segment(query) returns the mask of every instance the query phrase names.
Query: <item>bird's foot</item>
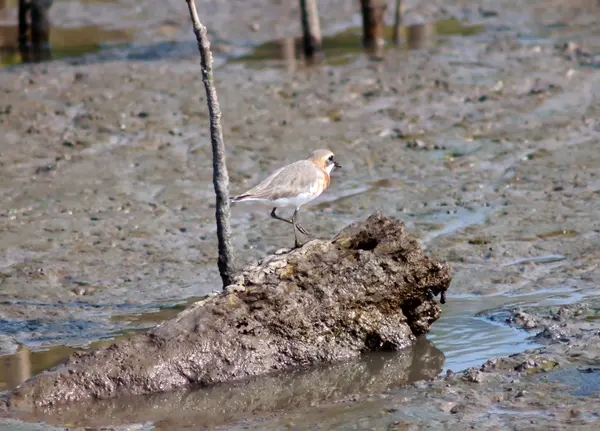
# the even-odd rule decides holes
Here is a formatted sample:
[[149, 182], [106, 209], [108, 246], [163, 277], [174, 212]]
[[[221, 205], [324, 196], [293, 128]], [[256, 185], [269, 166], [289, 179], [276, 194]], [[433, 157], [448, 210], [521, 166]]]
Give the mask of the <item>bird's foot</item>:
[[296, 238], [294, 248], [292, 249], [296, 249], [300, 248], [306, 244], [304, 243], [299, 242]]

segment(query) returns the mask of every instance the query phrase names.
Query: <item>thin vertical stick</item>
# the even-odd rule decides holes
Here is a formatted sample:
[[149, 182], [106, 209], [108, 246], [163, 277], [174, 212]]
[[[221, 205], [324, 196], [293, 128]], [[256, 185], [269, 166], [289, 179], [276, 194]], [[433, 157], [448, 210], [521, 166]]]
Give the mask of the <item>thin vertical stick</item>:
[[19, 0], [18, 15], [18, 42], [20, 48], [24, 48], [27, 44], [28, 40], [27, 35], [28, 30], [27, 13], [29, 6], [26, 0]]
[[317, 51], [320, 51], [322, 43], [320, 25], [316, 0], [300, 0], [300, 8], [303, 36], [305, 57], [312, 58]]
[[401, 32], [403, 11], [403, 7], [402, 0], [396, 0], [395, 18], [394, 23], [394, 31], [393, 38], [395, 44], [399, 44], [401, 40]]
[[213, 183], [216, 194], [216, 214], [218, 245], [218, 265], [224, 288], [232, 283], [234, 272], [234, 254], [231, 239], [229, 195], [228, 191], [229, 179], [226, 164], [222, 130], [220, 122], [221, 114], [214, 82], [212, 67], [213, 60], [207, 35], [207, 30], [199, 20], [194, 0], [186, 0], [191, 17], [201, 59], [202, 78], [205, 87], [210, 118], [210, 127], [213, 158]]

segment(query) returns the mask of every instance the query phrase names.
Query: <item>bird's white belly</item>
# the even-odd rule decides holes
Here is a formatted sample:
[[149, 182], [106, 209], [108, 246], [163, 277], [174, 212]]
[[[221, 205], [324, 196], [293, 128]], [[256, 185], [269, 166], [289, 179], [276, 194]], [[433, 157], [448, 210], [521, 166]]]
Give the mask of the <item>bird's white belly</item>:
[[275, 207], [291, 207], [298, 208], [303, 205], [316, 198], [318, 195], [311, 193], [299, 193], [296, 197], [286, 198], [281, 198], [271, 201]]

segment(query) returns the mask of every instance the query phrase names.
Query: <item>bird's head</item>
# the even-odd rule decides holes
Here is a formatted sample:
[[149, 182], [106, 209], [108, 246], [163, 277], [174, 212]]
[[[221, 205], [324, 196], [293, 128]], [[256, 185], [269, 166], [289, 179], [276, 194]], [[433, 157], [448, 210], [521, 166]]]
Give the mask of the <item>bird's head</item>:
[[308, 159], [318, 167], [323, 170], [330, 174], [334, 168], [341, 168], [341, 166], [335, 159], [334, 154], [330, 150], [324, 149], [320, 149], [315, 151], [310, 155]]

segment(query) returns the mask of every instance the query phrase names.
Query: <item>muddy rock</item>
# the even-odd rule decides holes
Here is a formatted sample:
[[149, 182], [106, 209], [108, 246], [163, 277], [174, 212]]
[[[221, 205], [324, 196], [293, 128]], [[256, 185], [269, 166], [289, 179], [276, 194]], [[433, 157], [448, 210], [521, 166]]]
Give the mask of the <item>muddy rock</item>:
[[375, 213], [366, 220], [349, 225], [330, 241], [312, 240], [300, 249], [269, 257], [240, 273], [225, 293], [210, 296], [148, 332], [116, 343], [106, 349], [73, 356], [63, 364], [24, 383], [9, 396], [10, 406], [18, 409], [36, 406], [49, 406], [93, 398], [103, 399], [126, 394], [150, 394], [182, 388], [198, 387], [265, 374], [294, 367], [353, 359], [368, 351], [401, 349], [413, 343], [416, 336], [425, 333], [442, 312], [433, 297], [441, 293], [443, 298], [451, 280], [451, 270], [447, 263], [429, 258], [407, 232], [403, 223]]

